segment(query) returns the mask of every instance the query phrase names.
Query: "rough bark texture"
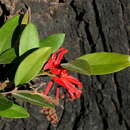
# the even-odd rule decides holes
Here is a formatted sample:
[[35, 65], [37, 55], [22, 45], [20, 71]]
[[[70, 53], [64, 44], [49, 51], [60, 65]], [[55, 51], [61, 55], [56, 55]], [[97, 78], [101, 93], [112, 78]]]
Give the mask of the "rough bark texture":
[[[70, 49], [70, 53], [65, 56], [69, 60], [84, 54], [94, 52], [101, 51], [118, 52], [126, 54], [129, 54], [130, 42], [130, 2], [126, 0], [63, 0], [65, 1], [59, 0], [51, 1], [45, 0], [0, 0], [1, 2], [0, 6], [1, 18], [4, 16], [11, 15], [17, 10], [24, 7], [24, 3], [32, 8], [32, 20], [37, 26], [39, 30], [40, 34], [42, 38], [51, 34], [62, 32], [65, 32], [66, 36], [64, 47]], [[120, 72], [108, 75], [100, 76], [86, 76], [74, 74], [82, 81], [84, 85], [84, 91], [80, 99], [76, 100], [72, 102], [65, 103], [65, 108], [62, 113], [61, 119], [59, 125], [55, 128], [49, 124], [45, 117], [42, 114], [38, 113], [38, 108], [29, 104], [25, 104], [31, 114], [31, 117], [27, 119], [9, 119], [1, 118], [0, 123], [0, 130], [129, 130], [130, 128], [130, 67]], [[12, 12], [9, 14], [10, 10]]]

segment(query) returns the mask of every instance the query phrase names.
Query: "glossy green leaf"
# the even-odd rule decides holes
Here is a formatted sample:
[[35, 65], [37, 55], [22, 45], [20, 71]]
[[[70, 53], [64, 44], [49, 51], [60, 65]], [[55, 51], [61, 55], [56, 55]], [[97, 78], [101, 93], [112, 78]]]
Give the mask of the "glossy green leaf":
[[29, 112], [28, 114], [27, 110], [20, 106], [15, 104], [12, 104], [12, 106], [5, 110], [1, 111], [0, 112], [0, 116], [10, 118], [25, 118], [29, 117]]
[[20, 56], [29, 50], [34, 48], [38, 48], [39, 46], [39, 38], [37, 30], [34, 24], [28, 24], [23, 31], [20, 39], [19, 52], [19, 54]]
[[0, 29], [0, 53], [1, 53], [6, 50], [10, 48], [11, 48], [12, 37], [15, 30], [19, 23], [19, 15], [17, 15], [13, 17], [6, 22]]
[[7, 99], [6, 97], [1, 94], [0, 95], [0, 111], [6, 110], [7, 109], [11, 107], [12, 106], [12, 102]]
[[17, 70], [15, 76], [15, 84], [16, 86], [22, 84], [26, 83], [34, 78], [40, 71], [42, 67], [47, 60], [51, 53], [51, 48], [49, 47], [46, 47], [38, 49], [30, 54], [22, 61]]
[[[100, 75], [107, 74], [119, 71], [129, 66], [130, 66], [130, 56], [128, 55], [121, 54], [117, 53], [105, 52], [99, 52], [95, 53], [84, 55], [76, 59], [76, 60], [80, 60], [80, 64], [78, 64], [78, 66], [80, 69], [84, 70], [85, 73], [83, 74], [92, 75]], [[75, 63], [75, 61], [74, 61], [67, 64], [63, 64], [63, 67], [68, 69], [69, 70], [73, 71], [73, 66], [77, 65]], [[85, 65], [85, 63], [87, 67], [88, 68], [84, 69]], [[70, 66], [69, 64], [71, 64], [71, 69], [69, 68]], [[77, 71], [75, 71], [81, 73], [83, 72]]]
[[8, 64], [12, 62], [16, 57], [16, 54], [14, 48], [9, 48], [11, 49], [8, 49], [1, 54], [0, 55], [0, 64]]
[[26, 101], [32, 104], [37, 105], [43, 107], [54, 107], [56, 106], [52, 103], [48, 103], [48, 102], [42, 95], [38, 94], [31, 93], [28, 91], [25, 91], [21, 92], [13, 93], [12, 95], [17, 98], [22, 99], [24, 101]]
[[40, 47], [47, 47], [48, 46], [52, 48], [52, 52], [54, 52], [58, 49], [60, 48], [64, 41], [65, 35], [64, 33], [59, 33], [57, 34], [51, 35], [47, 37], [40, 41]]

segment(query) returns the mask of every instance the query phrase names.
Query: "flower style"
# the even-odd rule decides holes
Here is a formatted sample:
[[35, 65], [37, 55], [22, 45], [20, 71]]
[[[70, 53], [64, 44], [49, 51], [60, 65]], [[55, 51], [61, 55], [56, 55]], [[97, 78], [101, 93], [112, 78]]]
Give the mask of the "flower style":
[[[58, 85], [56, 87], [56, 99], [58, 105], [59, 103], [59, 97], [64, 98], [65, 95], [69, 96], [69, 99], [74, 99], [79, 98], [82, 92], [82, 87], [83, 87], [81, 82], [77, 79], [69, 74], [68, 72], [69, 71], [65, 69], [60, 66], [60, 63], [64, 55], [64, 54], [68, 52], [68, 50], [63, 48], [58, 49], [56, 52], [54, 52], [48, 61], [43, 68], [43, 70], [48, 70], [48, 72], [55, 75], [56, 76], [51, 76], [51, 80], [48, 84], [46, 89], [43, 92], [43, 94], [48, 95], [48, 94], [54, 83], [55, 81]], [[61, 97], [60, 94], [60, 89], [62, 85], [66, 90], [66, 93], [63, 93]]]

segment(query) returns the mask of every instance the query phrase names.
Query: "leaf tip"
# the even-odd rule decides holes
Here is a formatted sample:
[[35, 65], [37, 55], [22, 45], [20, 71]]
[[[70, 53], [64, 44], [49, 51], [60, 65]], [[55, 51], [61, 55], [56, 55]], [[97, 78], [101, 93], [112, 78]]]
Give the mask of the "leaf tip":
[[61, 33], [62, 36], [65, 37], [65, 33]]
[[59, 33], [59, 34], [62, 40], [63, 39], [64, 41], [65, 37], [65, 33]]

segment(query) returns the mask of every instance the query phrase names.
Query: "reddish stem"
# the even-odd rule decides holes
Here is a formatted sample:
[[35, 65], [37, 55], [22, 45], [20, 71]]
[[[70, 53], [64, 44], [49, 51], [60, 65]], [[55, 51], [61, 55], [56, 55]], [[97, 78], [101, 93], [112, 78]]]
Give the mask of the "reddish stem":
[[58, 86], [57, 85], [56, 92], [56, 101], [58, 105], [59, 103], [60, 91], [60, 87]]
[[50, 81], [47, 86], [47, 87], [43, 92], [43, 94], [48, 95], [49, 92], [52, 87], [53, 83], [53, 81]]

